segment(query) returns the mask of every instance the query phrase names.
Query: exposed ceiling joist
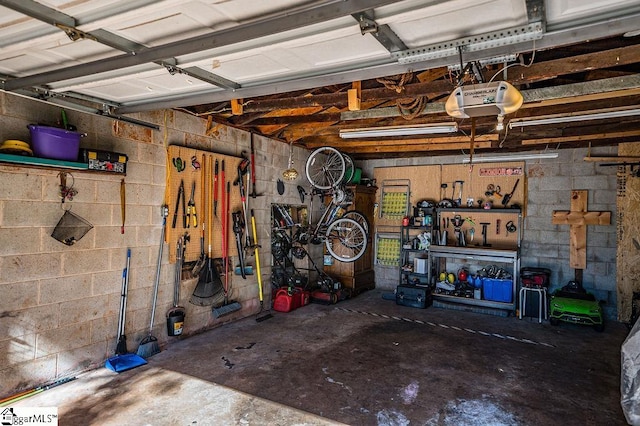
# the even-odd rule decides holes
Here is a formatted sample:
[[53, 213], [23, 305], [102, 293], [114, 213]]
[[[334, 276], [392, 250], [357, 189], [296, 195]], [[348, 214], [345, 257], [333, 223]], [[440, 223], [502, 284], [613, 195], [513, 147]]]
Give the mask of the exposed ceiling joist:
[[[507, 124], [513, 119], [640, 105], [640, 41], [635, 36], [640, 18], [640, 0], [583, 0], [578, 8], [564, 2], [537, 0], [426, 0], [376, 1], [354, 0], [281, 0], [267, 3], [258, 0], [194, 1], [111, 0], [108, 5], [99, 0], [47, 4], [34, 0], [0, 0], [6, 23], [0, 27], [0, 40], [12, 40], [0, 50], [1, 89], [72, 109], [138, 121], [146, 111], [178, 107], [195, 115], [303, 147], [328, 145], [347, 150], [357, 159], [425, 154], [440, 155], [469, 150], [470, 121], [447, 116], [443, 103], [458, 86], [506, 79], [523, 94], [525, 104], [499, 121], [496, 116], [482, 116], [474, 120], [473, 133], [479, 135], [478, 150], [486, 152], [539, 149], [549, 143], [583, 146], [596, 134], [594, 146], [637, 138], [624, 133], [640, 129], [639, 117], [619, 117], [582, 125], [571, 123], [506, 131], [495, 128], [497, 124]], [[456, 120], [458, 134], [419, 139], [355, 140], [347, 143], [338, 136], [341, 129], [422, 124]]]

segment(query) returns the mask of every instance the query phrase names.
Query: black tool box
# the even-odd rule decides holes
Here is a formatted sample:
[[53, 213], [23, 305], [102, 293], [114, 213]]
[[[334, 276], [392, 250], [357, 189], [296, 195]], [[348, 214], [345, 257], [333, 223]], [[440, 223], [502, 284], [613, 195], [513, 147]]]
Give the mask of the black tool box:
[[81, 149], [80, 156], [81, 161], [87, 163], [89, 170], [97, 170], [116, 173], [126, 174], [126, 164], [128, 160], [128, 156], [125, 154], [113, 152], [87, 149]]
[[425, 308], [432, 305], [432, 297], [430, 289], [428, 287], [409, 285], [398, 285], [396, 289], [396, 304], [404, 306], [419, 308]]

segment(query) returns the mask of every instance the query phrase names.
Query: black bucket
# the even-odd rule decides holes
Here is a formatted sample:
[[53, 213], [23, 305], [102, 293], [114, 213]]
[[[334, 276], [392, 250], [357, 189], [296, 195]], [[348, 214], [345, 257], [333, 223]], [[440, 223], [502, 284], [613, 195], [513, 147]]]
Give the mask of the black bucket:
[[182, 334], [184, 325], [185, 311], [175, 308], [170, 310], [167, 314], [167, 328], [168, 336], [178, 336]]

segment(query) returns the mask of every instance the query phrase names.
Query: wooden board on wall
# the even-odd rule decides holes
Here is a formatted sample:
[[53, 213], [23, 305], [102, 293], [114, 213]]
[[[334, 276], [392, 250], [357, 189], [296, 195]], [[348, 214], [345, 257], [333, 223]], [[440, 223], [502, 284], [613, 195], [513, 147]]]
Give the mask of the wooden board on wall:
[[460, 229], [464, 232], [466, 245], [470, 247], [484, 247], [483, 228], [486, 228], [486, 238], [487, 248], [502, 249], [516, 249], [520, 241], [518, 237], [522, 230], [517, 228], [520, 226], [519, 213], [517, 210], [502, 210], [498, 209], [482, 210], [466, 208], [448, 209], [445, 211], [440, 210], [440, 229], [447, 230], [447, 245], [452, 246], [457, 245], [454, 224], [454, 218], [459, 215], [464, 221]]
[[[462, 206], [467, 206], [468, 200], [474, 208], [479, 208], [478, 201], [489, 202], [496, 208], [503, 208], [502, 201], [504, 195], [512, 192], [517, 180], [518, 184], [508, 205], [516, 204], [520, 205], [524, 217], [526, 204], [526, 189], [525, 162], [502, 162], [500, 163], [487, 163], [475, 164], [471, 167], [463, 164], [454, 164], [442, 165], [442, 184], [447, 184], [446, 198], [460, 198], [460, 186], [462, 186]], [[500, 188], [499, 194], [487, 195], [488, 184]], [[453, 192], [453, 186], [456, 181], [463, 181], [462, 185], [458, 184]]]
[[[374, 176], [378, 189], [377, 199], [378, 209], [375, 219], [376, 225], [401, 225], [401, 220], [397, 219], [389, 219], [384, 217], [380, 217], [380, 210], [382, 206], [383, 187], [384, 181], [399, 180], [406, 180], [410, 181], [410, 189], [409, 206], [415, 206], [418, 201], [425, 200], [439, 201], [440, 193], [440, 165], [424, 165], [422, 166], [408, 166], [376, 168], [374, 171]], [[410, 210], [409, 215], [414, 214]]]
[[[640, 252], [635, 244], [639, 241], [640, 229], [640, 179], [632, 176], [630, 167], [619, 167], [617, 179], [617, 216], [616, 220], [617, 230], [617, 302], [618, 320], [626, 322], [630, 319], [631, 314], [633, 291], [640, 291], [640, 282], [638, 278], [640, 274]], [[618, 146], [618, 156], [640, 156], [640, 143], [623, 143]]]
[[[228, 227], [228, 256], [237, 256], [237, 252], [233, 230], [232, 212], [242, 210], [239, 186], [232, 183], [237, 179], [241, 158], [174, 145], [170, 145], [167, 151], [168, 158], [167, 165], [167, 199], [169, 214], [167, 218], [166, 235], [165, 239], [169, 247], [169, 259], [173, 264], [176, 260], [176, 247], [178, 239], [186, 232], [190, 238], [186, 246], [184, 262], [196, 261], [200, 255], [200, 241], [204, 223], [205, 227], [205, 253], [208, 253], [209, 231], [206, 227], [206, 209], [213, 208], [213, 184], [215, 159], [219, 161], [217, 216], [211, 214], [212, 224], [210, 228], [212, 253], [212, 258], [218, 258], [222, 256], [222, 247], [223, 235], [222, 230], [223, 204], [221, 199], [222, 189], [222, 161], [225, 161], [225, 181], [230, 183]], [[178, 214], [175, 221], [177, 226], [173, 226], [177, 200], [181, 181], [184, 187], [184, 209], [187, 209], [193, 187], [195, 183], [194, 199], [198, 224], [195, 229], [190, 223], [188, 227], [184, 227], [182, 196], [178, 209]], [[179, 158], [184, 164], [184, 169], [180, 172], [176, 166]], [[203, 167], [208, 169], [206, 180], [203, 174]], [[200, 168], [194, 167], [192, 159], [199, 164]], [[244, 181], [246, 187], [246, 175]]]
[[[470, 165], [459, 164], [407, 166], [376, 168], [373, 175], [379, 188], [377, 203], [380, 210], [383, 193], [383, 184], [385, 180], [404, 179], [410, 181], [410, 205], [415, 206], [418, 201], [425, 199], [437, 202], [445, 198], [452, 198], [456, 199], [460, 197], [460, 183], [454, 188], [455, 181], [462, 181], [462, 205], [467, 207], [467, 200], [471, 200], [474, 208], [478, 207], [478, 200], [490, 201], [495, 208], [503, 208], [502, 201], [505, 194], [512, 192], [518, 179], [518, 184], [508, 205], [519, 204], [524, 218], [526, 210], [527, 189], [525, 165], [524, 161], [514, 162], [486, 163]], [[376, 225], [393, 225], [400, 226], [400, 219], [387, 219], [380, 217], [379, 210], [375, 217]], [[490, 196], [486, 195], [488, 184], [500, 187], [500, 192]], [[447, 184], [446, 188], [441, 188], [441, 184]]]

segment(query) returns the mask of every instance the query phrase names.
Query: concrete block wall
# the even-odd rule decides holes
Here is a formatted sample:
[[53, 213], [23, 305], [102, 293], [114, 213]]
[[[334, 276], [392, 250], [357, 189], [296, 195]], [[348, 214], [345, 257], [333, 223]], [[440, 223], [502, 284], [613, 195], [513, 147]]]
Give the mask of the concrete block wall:
[[[223, 126], [208, 136], [205, 119], [176, 111], [160, 111], [137, 114], [135, 118], [160, 125], [159, 131], [82, 113], [67, 110], [69, 122], [88, 135], [81, 140], [81, 147], [126, 153], [129, 159], [125, 178], [126, 198], [126, 231], [121, 235], [120, 181], [124, 176], [73, 170], [67, 180], [79, 193], [62, 205], [59, 195], [59, 170], [0, 164], [0, 266], [0, 292], [3, 296], [0, 314], [0, 397], [104, 365], [105, 358], [114, 355], [122, 278], [128, 247], [132, 252], [125, 330], [129, 351], [134, 352], [148, 331], [162, 222], [160, 207], [164, 201], [166, 168], [165, 145], [175, 144], [236, 156], [250, 151], [250, 134]], [[270, 206], [272, 202], [299, 203], [296, 181], [285, 183], [285, 195], [276, 194], [276, 180], [287, 167], [289, 146], [266, 138], [255, 137], [257, 192], [262, 196], [248, 200], [255, 212], [261, 250], [260, 254], [266, 305], [270, 300]], [[209, 307], [199, 307], [187, 303], [197, 281], [186, 279], [181, 282], [181, 305], [186, 308], [185, 335], [216, 327], [226, 322], [256, 314], [258, 307], [258, 290], [256, 274], [245, 279], [233, 276], [233, 299], [241, 302], [242, 310], [215, 320]], [[60, 107], [0, 92], [0, 140], [10, 139], [31, 140], [26, 124], [35, 123], [54, 125], [60, 116]], [[170, 246], [164, 244], [157, 309], [152, 333], [164, 347], [178, 338], [167, 336], [165, 313], [173, 304], [174, 265], [168, 262]], [[73, 246], [66, 246], [50, 236], [65, 208], [88, 220], [94, 227]], [[308, 152], [294, 147], [294, 163], [300, 171]]]
[[[607, 318], [617, 319], [616, 296], [616, 178], [616, 167], [605, 167], [582, 160], [588, 153], [586, 149], [560, 149], [558, 159], [531, 160], [526, 162], [528, 193], [526, 216], [523, 221], [523, 240], [521, 248], [521, 266], [546, 267], [552, 271], [550, 292], [561, 287], [574, 277], [574, 271], [569, 266], [569, 226], [551, 225], [552, 211], [557, 210], [569, 210], [571, 189], [589, 190], [588, 210], [593, 211], [611, 211], [612, 224], [607, 226], [587, 226], [587, 267], [583, 272], [583, 285], [599, 299], [605, 301], [604, 307]], [[359, 164], [364, 175], [373, 177], [375, 168], [382, 167], [460, 163], [463, 156], [445, 156], [396, 159], [372, 160]], [[399, 270], [395, 267], [375, 266], [377, 288], [393, 290], [399, 281]], [[592, 147], [592, 155], [617, 156], [617, 147]]]

